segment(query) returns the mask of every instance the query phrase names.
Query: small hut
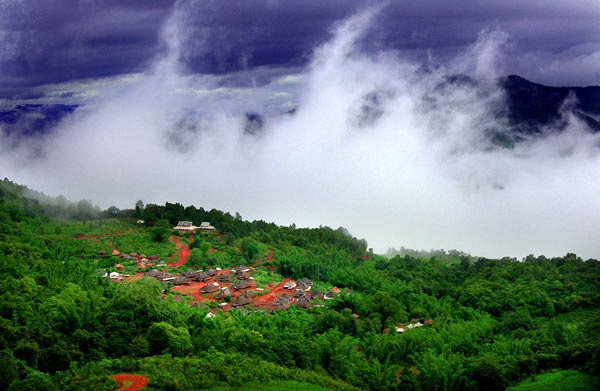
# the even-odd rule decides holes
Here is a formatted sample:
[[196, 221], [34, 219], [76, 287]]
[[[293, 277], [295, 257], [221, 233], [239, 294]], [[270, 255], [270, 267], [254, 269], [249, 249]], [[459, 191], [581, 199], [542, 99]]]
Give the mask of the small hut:
[[192, 277], [200, 272], [190, 269], [188, 269], [181, 274], [185, 277]]
[[249, 299], [257, 296], [256, 292], [249, 290], [241, 294], [240, 295], [240, 296], [247, 297]]
[[307, 296], [300, 296], [296, 301], [296, 305], [297, 307], [306, 309], [310, 307], [310, 302]]
[[221, 289], [220, 292], [215, 295], [215, 299], [223, 300], [227, 298], [232, 296], [232, 292], [226, 287], [222, 287], [224, 288], [219, 288]]
[[274, 300], [273, 304], [276, 308], [281, 309], [288, 309], [291, 304], [291, 298], [289, 294], [283, 294], [283, 295]]
[[248, 297], [240, 295], [233, 301], [232, 305], [235, 307], [242, 306], [250, 304], [250, 300]]
[[245, 289], [250, 287], [250, 283], [246, 280], [240, 280], [236, 282], [232, 287], [234, 290], [238, 290]]
[[217, 283], [214, 283], [206, 285], [200, 289], [200, 293], [210, 293], [215, 292], [220, 290], [220, 288], [218, 284]]
[[189, 280], [187, 278], [183, 277], [176, 277], [176, 278], [172, 280], [173, 285], [182, 285], [189, 284]]
[[230, 275], [228, 274], [222, 273], [224, 274], [220, 274], [217, 278], [217, 281], [222, 282], [229, 282], [230, 280]]

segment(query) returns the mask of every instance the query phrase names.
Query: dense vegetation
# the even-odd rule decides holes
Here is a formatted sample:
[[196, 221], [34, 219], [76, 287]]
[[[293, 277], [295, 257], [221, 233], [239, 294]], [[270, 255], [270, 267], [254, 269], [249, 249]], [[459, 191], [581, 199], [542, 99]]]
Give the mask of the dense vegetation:
[[[163, 206], [137, 204], [135, 209], [122, 211], [115, 208], [102, 212], [98, 220], [79, 222], [56, 218], [76, 204], [48, 205], [28, 196], [30, 191], [5, 179], [0, 185], [0, 390], [112, 390], [117, 384], [106, 375], [123, 372], [147, 374], [151, 390], [221, 390], [289, 388], [303, 390], [464, 390], [477, 389], [500, 390], [551, 369], [572, 369], [592, 375], [600, 373], [600, 261], [584, 261], [573, 254], [551, 259], [530, 256], [521, 261], [514, 259], [472, 259], [461, 253], [435, 258], [366, 256], [366, 241], [354, 239], [345, 229], [282, 227], [260, 221], [249, 222], [221, 211], [167, 204]], [[207, 319], [208, 307], [191, 307], [172, 293], [164, 295], [160, 283], [147, 277], [128, 283], [111, 282], [94, 272], [113, 265], [95, 254], [107, 245], [103, 239], [77, 240], [77, 234], [120, 233], [109, 238], [124, 248], [139, 249], [167, 257], [175, 248], [171, 242], [156, 240], [156, 229], [183, 220], [209, 221], [224, 233], [221, 253], [210, 255], [206, 241], [193, 241], [191, 263], [229, 266], [239, 262], [255, 262], [270, 248], [276, 257], [258, 276], [282, 275], [286, 277], [314, 279], [316, 286], [345, 288], [342, 294], [308, 310], [292, 307], [286, 311], [234, 310]], [[414, 319], [433, 321], [431, 325], [396, 333], [396, 325]], [[598, 379], [583, 375], [591, 388]], [[142, 217], [148, 226], [135, 224]]]

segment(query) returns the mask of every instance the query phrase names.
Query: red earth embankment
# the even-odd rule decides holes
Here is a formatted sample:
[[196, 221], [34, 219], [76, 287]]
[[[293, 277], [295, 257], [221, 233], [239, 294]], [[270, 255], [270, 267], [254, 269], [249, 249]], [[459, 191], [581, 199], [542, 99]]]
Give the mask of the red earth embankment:
[[117, 391], [133, 391], [143, 389], [148, 383], [148, 378], [145, 376], [133, 374], [118, 374], [109, 376], [117, 381], [118, 385]]

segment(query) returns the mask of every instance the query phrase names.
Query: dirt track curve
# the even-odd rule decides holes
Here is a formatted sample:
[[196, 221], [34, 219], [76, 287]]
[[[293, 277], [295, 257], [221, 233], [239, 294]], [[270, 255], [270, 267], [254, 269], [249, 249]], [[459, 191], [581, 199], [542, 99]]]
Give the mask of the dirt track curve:
[[171, 239], [175, 244], [178, 250], [179, 250], [177, 254], [178, 256], [177, 260], [173, 262], [167, 262], [168, 267], [177, 267], [182, 266], [186, 264], [191, 252], [188, 246], [184, 243], [179, 241], [175, 236], [171, 236]]

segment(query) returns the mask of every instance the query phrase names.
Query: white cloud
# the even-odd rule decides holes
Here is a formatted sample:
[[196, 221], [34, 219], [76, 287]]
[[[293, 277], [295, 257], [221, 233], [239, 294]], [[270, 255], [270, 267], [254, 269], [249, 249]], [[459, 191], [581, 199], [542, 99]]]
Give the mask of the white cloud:
[[[429, 73], [420, 71], [418, 66], [391, 53], [364, 55], [354, 45], [374, 15], [366, 12], [338, 25], [333, 40], [318, 49], [305, 74], [279, 75], [269, 83], [234, 91], [218, 91], [222, 80], [207, 76], [192, 78], [179, 75], [172, 53], [146, 74], [119, 89], [104, 91], [88, 104], [87, 110], [64, 121], [52, 137], [41, 144], [46, 155], [38, 159], [27, 158], [28, 149], [8, 150], [1, 140], [0, 169], [14, 179], [50, 193], [62, 193], [73, 198], [93, 198], [105, 207], [112, 204], [130, 208], [138, 198], [148, 202], [179, 202], [240, 212], [245, 218], [262, 218], [283, 224], [347, 226], [354, 235], [366, 238], [378, 251], [402, 245], [417, 248], [455, 248], [486, 256], [523, 256], [533, 252], [552, 256], [574, 251], [585, 257], [600, 257], [597, 239], [600, 235], [600, 195], [598, 137], [585, 132], [582, 125], [572, 118], [567, 132], [521, 145], [513, 150], [491, 148], [481, 130], [496, 123], [491, 114], [502, 102], [502, 93], [494, 86], [440, 85], [459, 68], [439, 69]], [[494, 68], [498, 36], [481, 35], [472, 49], [456, 61], [488, 75]], [[269, 118], [264, 129], [255, 137], [244, 133], [240, 113], [251, 111], [272, 112], [290, 102], [281, 93], [291, 93], [299, 103], [295, 115]], [[215, 91], [202, 100], [198, 99], [199, 84]], [[179, 28], [175, 18], [167, 31]]]

